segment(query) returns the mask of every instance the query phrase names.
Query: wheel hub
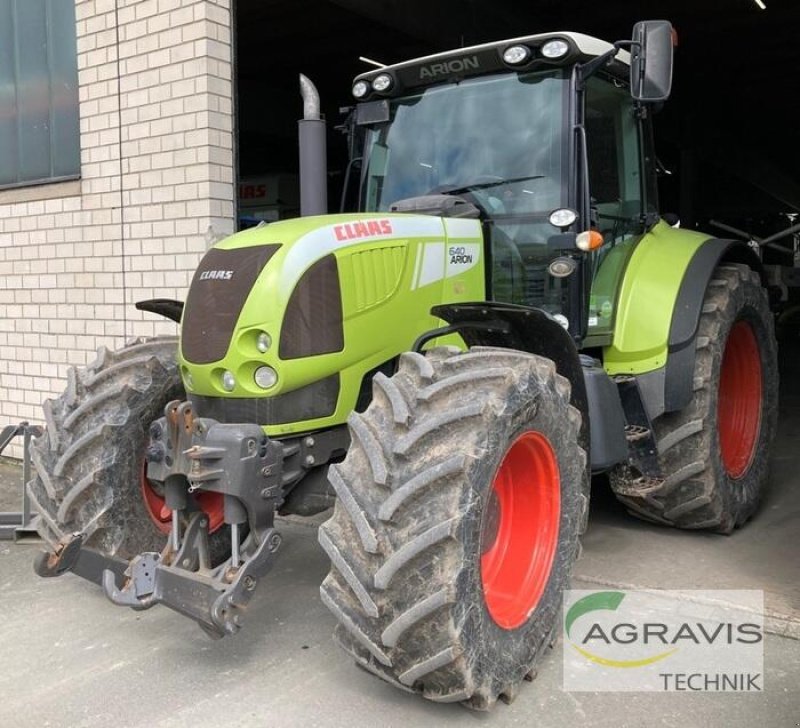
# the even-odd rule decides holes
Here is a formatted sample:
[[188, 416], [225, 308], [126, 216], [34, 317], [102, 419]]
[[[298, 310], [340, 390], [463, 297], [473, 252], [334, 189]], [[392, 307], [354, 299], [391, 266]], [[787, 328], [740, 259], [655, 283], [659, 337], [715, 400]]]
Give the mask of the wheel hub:
[[720, 451], [723, 464], [728, 476], [733, 479], [741, 478], [747, 471], [753, 459], [760, 430], [762, 405], [762, 372], [760, 352], [755, 334], [750, 324], [740, 320], [734, 324], [728, 336], [721, 365], [718, 401], [718, 424]]
[[557, 548], [560, 516], [560, 480], [558, 463], [549, 440], [539, 432], [526, 432], [516, 439], [506, 453], [496, 473], [484, 512], [482, 531], [481, 579], [487, 608], [493, 620], [503, 629], [515, 629], [524, 623], [539, 603], [550, 575]]
[[[147, 463], [145, 462], [142, 469], [140, 484], [143, 501], [148, 514], [155, 525], [162, 533], [169, 534], [172, 527], [172, 511], [168, 508], [163, 494], [156, 490], [147, 477]], [[209, 518], [209, 533], [213, 533], [224, 524], [224, 497], [221, 493], [201, 491], [193, 494], [197, 505]]]

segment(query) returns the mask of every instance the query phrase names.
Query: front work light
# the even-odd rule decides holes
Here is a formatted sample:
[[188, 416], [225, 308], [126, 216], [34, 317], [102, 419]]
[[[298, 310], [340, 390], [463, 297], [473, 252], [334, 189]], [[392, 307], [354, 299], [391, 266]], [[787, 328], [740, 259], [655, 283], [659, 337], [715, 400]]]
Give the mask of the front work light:
[[387, 73], [382, 73], [374, 78], [372, 84], [373, 89], [380, 93], [386, 92], [390, 90], [393, 84], [393, 78]]
[[370, 86], [368, 82], [364, 80], [359, 80], [353, 85], [352, 90], [352, 94], [354, 97], [359, 99], [362, 98], [368, 94], [370, 90]]
[[272, 343], [272, 340], [270, 336], [267, 332], [259, 332], [256, 342], [256, 347], [260, 353], [266, 353], [269, 349]]
[[573, 273], [577, 266], [577, 263], [571, 258], [564, 256], [562, 256], [555, 259], [549, 264], [548, 269], [549, 273], [554, 277], [559, 278], [563, 278], [568, 276]]
[[184, 382], [187, 389], [192, 389], [194, 385], [193, 377], [190, 371], [186, 367], [182, 367], [182, 373]]
[[560, 208], [553, 211], [548, 218], [551, 225], [564, 230], [572, 225], [577, 220], [577, 212], [569, 208]]
[[553, 315], [553, 319], [559, 324], [567, 331], [569, 327], [569, 322], [566, 316], [558, 313]]
[[503, 53], [503, 58], [504, 62], [510, 65], [520, 65], [528, 61], [531, 56], [531, 51], [527, 46], [521, 45], [514, 45], [506, 49]]
[[566, 41], [559, 39], [555, 39], [545, 42], [541, 48], [541, 54], [546, 58], [553, 60], [559, 59], [565, 56], [569, 51], [569, 46]]

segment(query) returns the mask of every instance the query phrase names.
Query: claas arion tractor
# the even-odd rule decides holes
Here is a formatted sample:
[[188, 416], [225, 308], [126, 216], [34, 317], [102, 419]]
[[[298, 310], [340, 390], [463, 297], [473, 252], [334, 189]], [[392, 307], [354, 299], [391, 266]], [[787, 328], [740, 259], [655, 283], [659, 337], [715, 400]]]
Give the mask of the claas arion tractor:
[[304, 217], [255, 227], [219, 241], [202, 257], [184, 303], [159, 299], [138, 305], [180, 322], [180, 337], [137, 341], [118, 351], [103, 350], [87, 368], [69, 370], [67, 392], [45, 405], [46, 431], [35, 445], [36, 478], [28, 486], [48, 549], [37, 558], [36, 570], [45, 577], [70, 571], [101, 585], [111, 602], [141, 610], [162, 603], [219, 637], [239, 630], [248, 603], [280, 552], [279, 514], [313, 515], [336, 505], [318, 535], [331, 564], [320, 595], [336, 619], [336, 639], [362, 668], [429, 699], [485, 708], [513, 695], [554, 639], [562, 596], [587, 522], [591, 474], [607, 471], [613, 491], [632, 514], [663, 525], [728, 533], [752, 516], [764, 483], [777, 412], [776, 346], [761, 260], [748, 245], [670, 226], [658, 213], [651, 115], [670, 93], [673, 31], [665, 20], [636, 24], [632, 40], [611, 44], [577, 33], [546, 33], [464, 48], [368, 71], [355, 79], [346, 126], [351, 154], [348, 184], [358, 212], [324, 215], [324, 154], [312, 85], [303, 81], [310, 118], [300, 134]]

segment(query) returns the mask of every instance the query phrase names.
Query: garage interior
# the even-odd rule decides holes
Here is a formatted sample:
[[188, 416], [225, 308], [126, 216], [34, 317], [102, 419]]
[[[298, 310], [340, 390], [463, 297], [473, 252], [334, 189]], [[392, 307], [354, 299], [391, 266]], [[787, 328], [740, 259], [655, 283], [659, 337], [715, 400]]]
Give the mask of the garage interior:
[[[449, 49], [556, 29], [580, 32], [610, 41], [629, 37], [634, 22], [643, 19], [667, 18], [678, 32], [672, 96], [655, 118], [656, 146], [661, 163], [672, 174], [662, 174], [661, 211], [679, 214], [682, 226], [707, 230], [711, 218], [763, 237], [788, 227], [786, 214], [800, 210], [800, 181], [797, 174], [800, 152], [795, 137], [800, 101], [789, 76], [800, 60], [800, 50], [788, 31], [800, 23], [800, 6], [767, 0], [765, 11], [753, 0], [725, 0], [699, 4], [683, 0], [656, 1], [641, 9], [620, 2], [581, 6], [580, 15], [564, 3], [548, 0], [533, 3], [442, 0], [436, 3], [406, 0], [237, 0], [235, 4], [235, 51], [239, 181], [284, 175], [297, 180], [297, 120], [302, 113], [297, 74], [304, 73], [317, 85], [328, 122], [329, 204], [332, 212], [337, 210], [346, 160], [344, 138], [334, 130], [341, 120], [340, 108], [351, 104], [351, 78], [371, 68], [359, 56], [389, 64]], [[295, 213], [296, 190], [287, 191], [287, 213]]]

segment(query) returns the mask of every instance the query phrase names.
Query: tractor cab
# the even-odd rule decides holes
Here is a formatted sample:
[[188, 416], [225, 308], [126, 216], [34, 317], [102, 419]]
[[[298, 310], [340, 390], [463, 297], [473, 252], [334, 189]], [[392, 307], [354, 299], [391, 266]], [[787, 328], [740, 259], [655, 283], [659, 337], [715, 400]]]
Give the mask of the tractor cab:
[[[355, 154], [362, 159], [358, 209], [365, 212], [421, 212], [442, 216], [480, 217], [487, 259], [487, 300], [542, 308], [557, 319], [578, 341], [610, 329], [609, 295], [602, 292], [594, 307], [585, 293], [611, 249], [642, 233], [658, 221], [649, 125], [643, 102], [665, 98], [669, 91], [672, 46], [669, 23], [650, 22], [637, 25], [633, 41], [611, 44], [577, 33], [547, 33], [452, 51], [386, 67], [357, 76], [351, 90], [358, 103], [352, 118]], [[624, 253], [611, 257], [616, 270], [625, 259]]]

